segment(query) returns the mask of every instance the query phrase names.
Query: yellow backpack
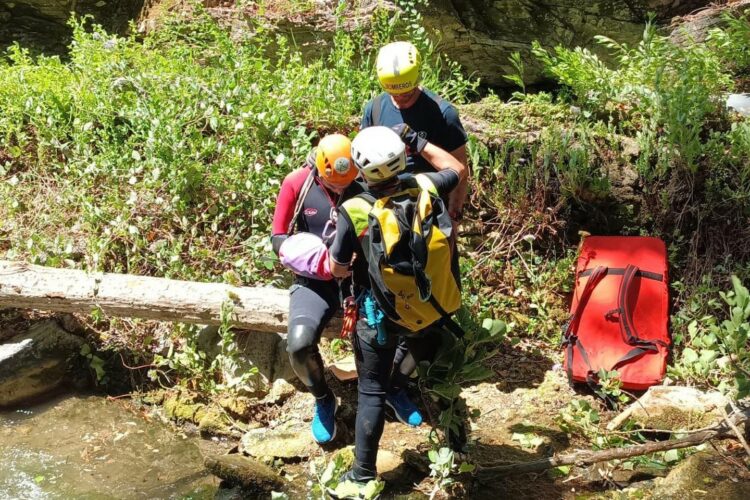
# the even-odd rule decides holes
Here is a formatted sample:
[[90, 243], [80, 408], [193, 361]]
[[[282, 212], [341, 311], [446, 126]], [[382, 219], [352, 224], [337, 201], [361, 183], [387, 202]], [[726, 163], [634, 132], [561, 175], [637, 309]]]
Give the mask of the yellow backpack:
[[429, 178], [422, 174], [402, 179], [400, 191], [376, 199], [369, 193], [363, 193], [341, 204], [351, 220], [356, 234], [360, 237], [367, 262], [372, 294], [384, 314], [392, 321], [411, 331], [418, 331], [455, 312], [462, 304], [458, 278], [452, 273], [453, 231], [448, 211]]

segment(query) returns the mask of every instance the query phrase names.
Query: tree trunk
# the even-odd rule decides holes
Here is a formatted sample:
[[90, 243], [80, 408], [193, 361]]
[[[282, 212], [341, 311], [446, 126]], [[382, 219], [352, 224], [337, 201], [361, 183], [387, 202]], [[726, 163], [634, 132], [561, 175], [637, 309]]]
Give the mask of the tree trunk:
[[572, 453], [553, 456], [545, 459], [523, 463], [492, 466], [480, 466], [477, 471], [478, 479], [483, 482], [493, 482], [500, 476], [541, 471], [555, 467], [566, 465], [584, 466], [616, 459], [622, 459], [644, 455], [651, 453], [695, 446], [715, 438], [735, 437], [742, 438], [736, 431], [736, 427], [745, 424], [750, 416], [750, 409], [744, 409], [722, 423], [712, 428], [694, 432], [682, 438], [671, 440], [654, 442], [621, 448], [614, 448], [597, 451], [583, 450]]
[[[108, 315], [211, 325], [221, 324], [221, 308], [223, 303], [229, 303], [232, 307], [230, 323], [237, 328], [265, 332], [285, 332], [287, 327], [288, 305], [288, 291], [270, 288], [239, 287], [216, 283], [204, 283], [109, 273], [88, 273], [83, 271], [42, 267], [18, 262], [0, 261], [0, 307], [30, 309], [87, 314], [97, 309]], [[325, 336], [336, 336], [340, 330], [341, 323], [339, 318], [334, 318], [328, 325]]]

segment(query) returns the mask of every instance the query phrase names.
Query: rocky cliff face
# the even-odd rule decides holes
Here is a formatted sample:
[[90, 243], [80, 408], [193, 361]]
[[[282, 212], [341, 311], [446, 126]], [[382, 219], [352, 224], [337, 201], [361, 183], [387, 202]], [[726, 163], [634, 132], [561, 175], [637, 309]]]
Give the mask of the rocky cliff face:
[[47, 53], [64, 53], [69, 40], [70, 30], [66, 24], [71, 14], [90, 15], [100, 24], [109, 30], [122, 33], [126, 28], [128, 21], [137, 17], [144, 5], [144, 0], [19, 0], [0, 2], [0, 49], [16, 41], [27, 47]]
[[[488, 85], [496, 86], [509, 85], [502, 75], [512, 72], [507, 58], [515, 51], [521, 52], [527, 67], [526, 82], [535, 84], [542, 79], [541, 70], [529, 53], [532, 41], [538, 40], [546, 46], [593, 46], [593, 36], [603, 34], [625, 42], [633, 42], [639, 39], [649, 12], [653, 12], [659, 22], [669, 22], [673, 16], [683, 15], [710, 4], [707, 0], [575, 0], [565, 2], [554, 0], [432, 0], [424, 15], [425, 23], [439, 35], [441, 49]], [[90, 14], [108, 29], [120, 32], [126, 28], [128, 20], [138, 17], [144, 7], [162, 4], [179, 4], [179, 0], [19, 0], [0, 4], [0, 46], [16, 40], [54, 52], [64, 51], [68, 31], [65, 25], [70, 13]], [[297, 43], [318, 46], [328, 43], [333, 36], [334, 22], [320, 22], [331, 18], [337, 1], [322, 0], [315, 2], [316, 10], [290, 16], [277, 8], [267, 8], [267, 12], [277, 14], [271, 21], [283, 32], [292, 33]], [[205, 5], [219, 16], [230, 17], [235, 5], [232, 1], [203, 0]], [[367, 0], [358, 4], [362, 12], [348, 12], [351, 17], [367, 16], [377, 2]], [[389, 0], [382, 3], [393, 7], [395, 1]]]
[[508, 85], [501, 75], [513, 72], [507, 58], [514, 51], [520, 51], [527, 68], [526, 83], [538, 83], [542, 77], [540, 68], [530, 54], [531, 43], [536, 39], [548, 47], [556, 45], [594, 47], [594, 35], [605, 35], [624, 42], [635, 42], [641, 37], [643, 25], [651, 11], [655, 14], [658, 22], [669, 22], [673, 16], [683, 15], [710, 4], [704, 0], [573, 0], [564, 2], [551, 0], [432, 0], [429, 12], [425, 14], [425, 21], [442, 35], [441, 46], [446, 53], [465, 67], [470, 72], [474, 71], [486, 83], [493, 85]]

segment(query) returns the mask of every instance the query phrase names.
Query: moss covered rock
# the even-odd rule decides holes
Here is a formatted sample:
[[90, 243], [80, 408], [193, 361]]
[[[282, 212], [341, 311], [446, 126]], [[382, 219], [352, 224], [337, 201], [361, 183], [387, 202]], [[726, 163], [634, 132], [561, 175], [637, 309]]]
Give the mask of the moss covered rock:
[[280, 476], [271, 468], [250, 458], [236, 454], [223, 456], [207, 457], [204, 463], [206, 467], [210, 472], [232, 484], [239, 485], [244, 489], [243, 493], [252, 494], [261, 494], [284, 490], [286, 485]]

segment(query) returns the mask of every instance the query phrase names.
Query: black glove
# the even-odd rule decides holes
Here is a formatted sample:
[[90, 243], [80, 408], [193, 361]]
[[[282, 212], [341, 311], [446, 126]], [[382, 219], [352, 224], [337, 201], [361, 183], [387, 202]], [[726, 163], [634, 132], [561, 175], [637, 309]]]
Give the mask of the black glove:
[[278, 256], [280, 248], [283, 242], [288, 238], [288, 234], [279, 234], [277, 235], [273, 235], [271, 238], [273, 252]]
[[408, 149], [408, 154], [420, 154], [424, 149], [428, 142], [427, 140], [419, 136], [417, 132], [412, 129], [405, 123], [399, 123], [391, 128], [397, 133]]

